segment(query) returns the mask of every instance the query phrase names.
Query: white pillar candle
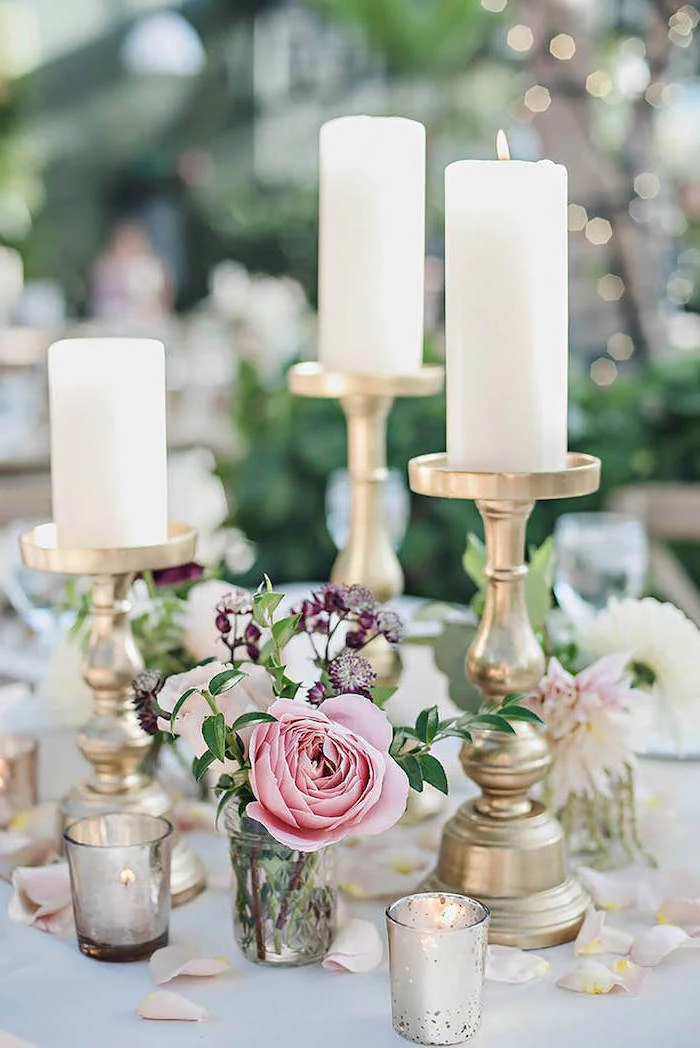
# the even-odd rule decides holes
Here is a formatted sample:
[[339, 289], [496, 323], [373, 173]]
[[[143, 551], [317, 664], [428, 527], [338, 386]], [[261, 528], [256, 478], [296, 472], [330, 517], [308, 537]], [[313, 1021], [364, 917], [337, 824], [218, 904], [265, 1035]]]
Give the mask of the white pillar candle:
[[[459, 161], [446, 168], [446, 324], [447, 358], [447, 455], [451, 469], [481, 472], [538, 472], [563, 469], [566, 459], [568, 293], [567, 288], [567, 169], [550, 161], [526, 162], [503, 159], [491, 161]], [[499, 136], [499, 154], [508, 156], [505, 136]]]
[[59, 341], [50, 347], [48, 357], [51, 430], [51, 458], [53, 513], [59, 545], [76, 548], [118, 548], [158, 544], [167, 538], [167, 496], [164, 346], [153, 339], [88, 338]]
[[320, 130], [319, 314], [319, 358], [325, 369], [367, 373], [396, 374], [418, 371], [422, 361], [425, 216], [425, 128], [420, 122], [399, 118], [352, 116], [329, 121]]

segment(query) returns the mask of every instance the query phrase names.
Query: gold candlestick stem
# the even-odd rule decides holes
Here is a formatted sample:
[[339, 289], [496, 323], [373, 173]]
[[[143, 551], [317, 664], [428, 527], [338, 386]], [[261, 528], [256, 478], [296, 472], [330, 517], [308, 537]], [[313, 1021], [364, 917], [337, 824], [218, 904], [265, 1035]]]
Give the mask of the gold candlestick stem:
[[[429, 880], [429, 887], [476, 896], [492, 909], [491, 941], [533, 949], [571, 940], [579, 929], [589, 898], [575, 880], [567, 875], [563, 833], [557, 819], [540, 803], [529, 799], [528, 790], [545, 776], [551, 760], [543, 730], [528, 724], [519, 724], [515, 735], [485, 731], [475, 733], [473, 742], [462, 747], [461, 760], [465, 771], [483, 791], [477, 799], [465, 803], [445, 827], [436, 871]], [[475, 500], [485, 524], [487, 595], [482, 621], [467, 656], [467, 672], [487, 700], [495, 702], [510, 692], [533, 690], [544, 673], [544, 657], [528, 618], [525, 597], [525, 535], [527, 521], [536, 500], [583, 495], [597, 490], [601, 463], [591, 456], [570, 453], [565, 470], [547, 473], [517, 474], [481, 474], [450, 470], [443, 455], [426, 455], [412, 460], [408, 466], [412, 490], [425, 495]]]
[[[179, 566], [193, 559], [197, 534], [186, 526], [172, 525], [168, 541], [156, 546], [118, 549], [68, 549], [57, 546], [55, 526], [41, 525], [20, 537], [22, 559], [29, 568], [63, 574], [91, 576], [90, 631], [83, 661], [83, 675], [94, 696], [94, 713], [78, 734], [78, 748], [94, 770], [87, 780], [75, 785], [60, 805], [65, 825], [96, 812], [127, 810], [159, 816], [170, 814], [171, 800], [162, 786], [141, 769], [153, 741], [140, 727], [132, 702], [131, 682], [144, 666], [132, 633], [129, 618], [130, 606], [128, 596], [135, 572]], [[201, 861], [181, 838], [176, 839], [172, 850], [171, 879], [173, 902], [177, 906], [198, 894], [206, 885]]]

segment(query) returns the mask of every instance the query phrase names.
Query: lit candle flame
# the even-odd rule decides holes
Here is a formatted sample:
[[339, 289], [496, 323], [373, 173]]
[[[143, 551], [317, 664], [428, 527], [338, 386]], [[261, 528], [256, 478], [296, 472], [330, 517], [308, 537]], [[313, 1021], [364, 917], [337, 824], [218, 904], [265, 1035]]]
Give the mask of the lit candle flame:
[[135, 872], [131, 869], [125, 866], [120, 872], [119, 876], [119, 880], [124, 886], [128, 886], [131, 884], [133, 884], [136, 879]]
[[496, 138], [496, 152], [498, 160], [510, 160], [511, 158], [510, 150], [507, 138], [503, 129], [499, 129]]

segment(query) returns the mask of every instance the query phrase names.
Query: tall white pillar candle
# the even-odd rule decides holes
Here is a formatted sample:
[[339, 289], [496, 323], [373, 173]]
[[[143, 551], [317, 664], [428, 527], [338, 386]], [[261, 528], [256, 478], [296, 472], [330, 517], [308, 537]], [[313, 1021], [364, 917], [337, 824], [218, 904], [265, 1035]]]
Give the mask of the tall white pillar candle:
[[425, 128], [421, 123], [403, 118], [348, 116], [323, 124], [320, 135], [319, 311], [319, 359], [327, 370], [390, 374], [417, 371], [422, 363], [425, 219]]
[[158, 340], [134, 338], [86, 338], [59, 341], [50, 347], [48, 357], [51, 434], [51, 459], [53, 514], [59, 546], [84, 548], [116, 548], [158, 544], [167, 538], [167, 496], [164, 347]]
[[447, 452], [450, 468], [478, 472], [540, 472], [564, 468], [566, 457], [568, 291], [567, 286], [567, 171], [550, 161], [525, 162], [502, 159], [491, 161], [459, 161], [446, 168], [446, 323], [447, 357]]

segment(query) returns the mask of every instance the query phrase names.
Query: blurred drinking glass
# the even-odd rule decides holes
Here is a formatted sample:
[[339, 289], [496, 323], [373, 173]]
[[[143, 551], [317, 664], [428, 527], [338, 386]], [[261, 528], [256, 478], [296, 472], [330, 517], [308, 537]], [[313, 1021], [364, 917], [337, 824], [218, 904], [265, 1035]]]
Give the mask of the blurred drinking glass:
[[[351, 504], [351, 490], [348, 469], [337, 469], [332, 472], [329, 479], [326, 494], [326, 524], [334, 543], [339, 550], [345, 548], [349, 535]], [[410, 497], [402, 472], [393, 469], [388, 472], [382, 491], [385, 519], [388, 535], [392, 546], [397, 550], [403, 539], [408, 525], [410, 509]]]
[[554, 533], [555, 564], [554, 571], [554, 590], [558, 603], [569, 618], [578, 619], [604, 608], [611, 597], [624, 598], [639, 598], [643, 591], [648, 565], [648, 542], [643, 522], [637, 518], [615, 513], [599, 512], [564, 514], [557, 521]]

